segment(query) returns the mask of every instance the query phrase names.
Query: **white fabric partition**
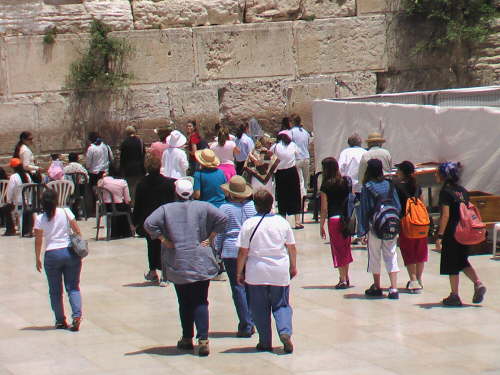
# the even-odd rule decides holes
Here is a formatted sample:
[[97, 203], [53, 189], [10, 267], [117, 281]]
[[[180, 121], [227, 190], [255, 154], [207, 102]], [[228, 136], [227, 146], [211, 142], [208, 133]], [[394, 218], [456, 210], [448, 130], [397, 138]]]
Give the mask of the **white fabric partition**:
[[321, 160], [328, 156], [338, 157], [342, 149], [348, 147], [347, 138], [356, 131], [364, 140], [370, 132], [380, 131], [386, 139], [385, 147], [391, 152], [394, 164], [407, 159], [415, 163], [426, 162], [460, 161], [464, 166], [462, 183], [468, 190], [479, 190], [500, 195], [500, 109], [489, 107], [443, 107], [406, 104], [394, 104], [330, 100], [318, 100], [313, 103], [313, 116], [316, 171], [320, 170]]

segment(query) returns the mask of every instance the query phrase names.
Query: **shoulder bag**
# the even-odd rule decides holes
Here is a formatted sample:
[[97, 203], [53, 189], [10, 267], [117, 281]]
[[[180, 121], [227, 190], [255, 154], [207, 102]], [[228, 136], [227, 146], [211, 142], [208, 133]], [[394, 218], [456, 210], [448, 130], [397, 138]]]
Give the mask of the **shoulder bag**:
[[87, 256], [89, 252], [88, 247], [88, 242], [82, 238], [78, 234], [74, 233], [71, 227], [70, 221], [68, 216], [64, 208], [62, 208], [66, 216], [68, 224], [68, 233], [70, 240], [70, 246], [73, 251], [80, 257], [83, 258]]

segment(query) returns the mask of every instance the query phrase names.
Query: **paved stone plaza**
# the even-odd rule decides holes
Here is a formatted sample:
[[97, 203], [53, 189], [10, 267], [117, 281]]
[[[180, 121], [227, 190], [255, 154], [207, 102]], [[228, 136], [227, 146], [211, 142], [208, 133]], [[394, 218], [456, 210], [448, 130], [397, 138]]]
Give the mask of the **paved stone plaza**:
[[[90, 241], [91, 254], [84, 262], [81, 285], [83, 299], [84, 317], [80, 332], [54, 330], [45, 275], [36, 273], [34, 262], [34, 239], [0, 237], [0, 374], [42, 375], [47, 374], [108, 374], [237, 375], [255, 374], [264, 375], [287, 374], [319, 375], [464, 374], [500, 374], [500, 296], [499, 263], [487, 255], [470, 257], [489, 290], [482, 306], [471, 305], [472, 285], [468, 280], [462, 279], [461, 296], [465, 306], [461, 308], [443, 308], [439, 301], [449, 293], [447, 277], [439, 276], [439, 254], [432, 251], [424, 276], [425, 292], [419, 295], [409, 295], [402, 288], [399, 301], [385, 299], [367, 300], [363, 292], [371, 283], [371, 275], [366, 273], [366, 250], [360, 247], [353, 250], [355, 260], [350, 276], [353, 287], [343, 291], [332, 289], [338, 280], [337, 272], [333, 270], [329, 246], [319, 238], [318, 224], [307, 224], [305, 230], [295, 231], [299, 254], [298, 261], [299, 275], [292, 282], [291, 300], [294, 310], [294, 335], [295, 353], [285, 356], [275, 333], [274, 340], [275, 353], [256, 353], [257, 336], [247, 339], [234, 337], [237, 323], [228, 282], [212, 282], [209, 290], [210, 312], [210, 355], [207, 359], [176, 351], [175, 345], [180, 335], [176, 296], [172, 286], [160, 288], [144, 281], [143, 274], [147, 267], [145, 241], [139, 238], [110, 241]], [[94, 219], [80, 224], [86, 236], [95, 236]], [[399, 286], [404, 287], [407, 281], [406, 270], [400, 273]], [[383, 286], [389, 283], [384, 273]]]

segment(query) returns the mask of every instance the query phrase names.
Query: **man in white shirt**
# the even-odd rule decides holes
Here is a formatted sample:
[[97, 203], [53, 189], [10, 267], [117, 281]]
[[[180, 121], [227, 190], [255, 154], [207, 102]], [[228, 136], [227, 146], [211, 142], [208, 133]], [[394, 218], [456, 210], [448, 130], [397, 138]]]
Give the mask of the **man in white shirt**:
[[99, 136], [97, 132], [91, 132], [88, 138], [91, 143], [87, 150], [86, 157], [86, 165], [88, 172], [89, 170], [90, 184], [91, 186], [95, 186], [104, 173], [109, 171], [110, 164], [113, 159], [113, 155], [109, 146], [105, 144]]
[[386, 141], [380, 133], [375, 132], [368, 135], [366, 142], [368, 147], [368, 152], [364, 153], [360, 161], [359, 167], [358, 178], [359, 181], [362, 185], [367, 166], [368, 160], [373, 159], [379, 159], [382, 163], [384, 174], [388, 174], [391, 172], [392, 164], [392, 158], [390, 152], [382, 147], [382, 144]]
[[236, 145], [241, 152], [234, 156], [235, 160], [236, 168], [236, 172], [238, 175], [242, 175], [244, 169], [244, 164], [248, 156], [253, 150], [255, 147], [253, 140], [247, 135], [248, 129], [248, 124], [244, 124], [238, 129], [237, 136], [235, 141]]
[[361, 147], [362, 141], [360, 136], [356, 133], [353, 133], [348, 139], [348, 143], [349, 147], [343, 150], [340, 154], [338, 162], [340, 170], [341, 175], [350, 177], [352, 182], [353, 193], [359, 194], [361, 191], [362, 183], [358, 180], [359, 166], [362, 157], [367, 151]]
[[292, 137], [292, 141], [297, 145], [298, 149], [297, 159], [296, 164], [297, 169], [299, 173], [301, 192], [302, 197], [307, 194], [307, 188], [309, 181], [310, 166], [309, 168], [310, 161], [309, 146], [311, 136], [308, 131], [304, 129], [299, 115], [295, 115], [292, 117], [293, 125], [294, 125], [291, 130]]

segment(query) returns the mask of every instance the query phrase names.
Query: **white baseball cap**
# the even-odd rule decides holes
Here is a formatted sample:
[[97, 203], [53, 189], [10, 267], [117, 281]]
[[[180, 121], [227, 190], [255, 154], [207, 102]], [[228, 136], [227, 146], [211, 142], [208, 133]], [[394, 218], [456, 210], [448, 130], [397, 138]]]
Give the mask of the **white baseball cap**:
[[191, 179], [189, 178], [181, 178], [175, 181], [175, 190], [177, 194], [181, 197], [185, 199], [188, 199], [193, 193], [193, 184]]

